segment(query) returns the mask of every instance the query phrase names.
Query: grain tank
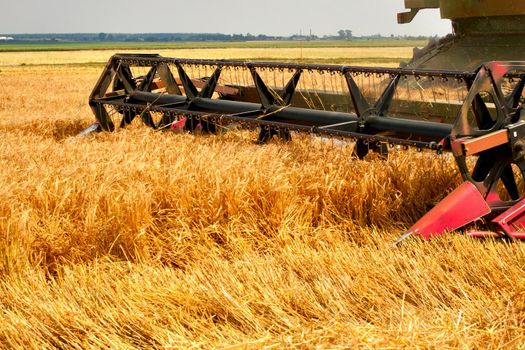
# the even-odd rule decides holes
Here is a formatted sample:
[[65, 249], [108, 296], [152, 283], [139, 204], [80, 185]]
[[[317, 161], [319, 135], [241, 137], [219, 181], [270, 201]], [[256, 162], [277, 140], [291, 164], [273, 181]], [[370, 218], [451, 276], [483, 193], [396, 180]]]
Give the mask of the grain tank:
[[442, 19], [451, 19], [453, 33], [442, 39], [431, 42], [428, 46], [421, 50], [414, 49], [414, 57], [407, 65], [411, 68], [471, 70], [486, 62], [495, 60], [510, 61], [525, 61], [525, 1], [520, 0], [405, 0], [405, 7], [411, 11], [398, 14], [398, 23], [410, 23], [420, 10], [439, 7]]

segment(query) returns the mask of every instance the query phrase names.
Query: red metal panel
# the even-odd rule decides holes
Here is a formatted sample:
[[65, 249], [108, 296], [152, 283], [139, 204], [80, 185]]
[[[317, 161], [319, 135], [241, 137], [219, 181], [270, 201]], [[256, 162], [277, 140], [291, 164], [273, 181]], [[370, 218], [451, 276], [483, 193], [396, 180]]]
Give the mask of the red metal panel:
[[495, 232], [489, 231], [475, 231], [467, 233], [469, 234], [467, 235], [474, 238], [500, 238], [503, 236], [500, 234]]
[[409, 231], [426, 239], [440, 235], [446, 231], [451, 231], [473, 222], [490, 213], [491, 211], [483, 196], [471, 182], [465, 182], [446, 197], [416, 223]]
[[494, 219], [492, 222], [501, 229], [501, 231], [514, 238], [521, 239], [525, 236], [525, 232], [523, 232], [525, 225], [525, 199], [522, 199], [513, 206]]

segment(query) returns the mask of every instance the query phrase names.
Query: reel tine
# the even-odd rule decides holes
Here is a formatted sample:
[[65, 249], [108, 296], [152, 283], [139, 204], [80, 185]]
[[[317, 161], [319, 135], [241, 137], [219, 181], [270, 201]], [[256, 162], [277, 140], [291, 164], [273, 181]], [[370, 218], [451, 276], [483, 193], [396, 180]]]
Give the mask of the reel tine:
[[266, 144], [270, 140], [273, 135], [272, 135], [270, 127], [265, 125], [261, 125], [260, 128], [260, 130], [256, 142], [259, 144]]
[[282, 127], [279, 131], [279, 136], [282, 140], [286, 142], [290, 142], [292, 139], [291, 134], [289, 129], [282, 129]]
[[354, 156], [361, 160], [364, 159], [369, 152], [369, 144], [365, 140], [359, 139], [357, 140], [356, 140], [354, 148], [353, 153]]
[[120, 128], [124, 128], [128, 125], [131, 124], [136, 115], [129, 110], [124, 110], [123, 113], [122, 119], [120, 124]]
[[205, 133], [216, 134], [217, 132], [217, 126], [214, 121], [210, 120], [207, 118], [203, 119], [202, 118], [200, 122], [202, 129], [202, 131]]

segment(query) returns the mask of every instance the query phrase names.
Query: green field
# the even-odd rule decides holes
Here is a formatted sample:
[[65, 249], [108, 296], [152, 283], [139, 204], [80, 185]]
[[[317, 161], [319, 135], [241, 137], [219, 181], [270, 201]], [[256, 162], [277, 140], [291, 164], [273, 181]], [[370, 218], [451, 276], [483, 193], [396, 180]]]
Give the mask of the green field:
[[198, 49], [231, 48], [312, 48], [365, 47], [418, 47], [426, 45], [426, 40], [406, 40], [384, 39], [375, 39], [371, 40], [331, 41], [261, 41], [239, 42], [128, 42], [48, 42], [0, 43], [0, 52], [43, 51], [64, 51], [87, 50], [98, 50], [119, 49], [123, 50], [144, 49]]

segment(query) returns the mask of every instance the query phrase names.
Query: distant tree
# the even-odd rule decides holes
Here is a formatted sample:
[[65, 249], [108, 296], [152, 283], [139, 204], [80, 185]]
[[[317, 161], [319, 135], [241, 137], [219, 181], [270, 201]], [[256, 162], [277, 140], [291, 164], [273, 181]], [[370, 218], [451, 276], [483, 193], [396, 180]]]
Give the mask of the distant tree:
[[101, 41], [105, 41], [107, 38], [107, 34], [105, 33], [99, 33], [98, 38]]
[[339, 30], [338, 33], [338, 38], [341, 40], [349, 40], [353, 38], [353, 35], [352, 30]]

